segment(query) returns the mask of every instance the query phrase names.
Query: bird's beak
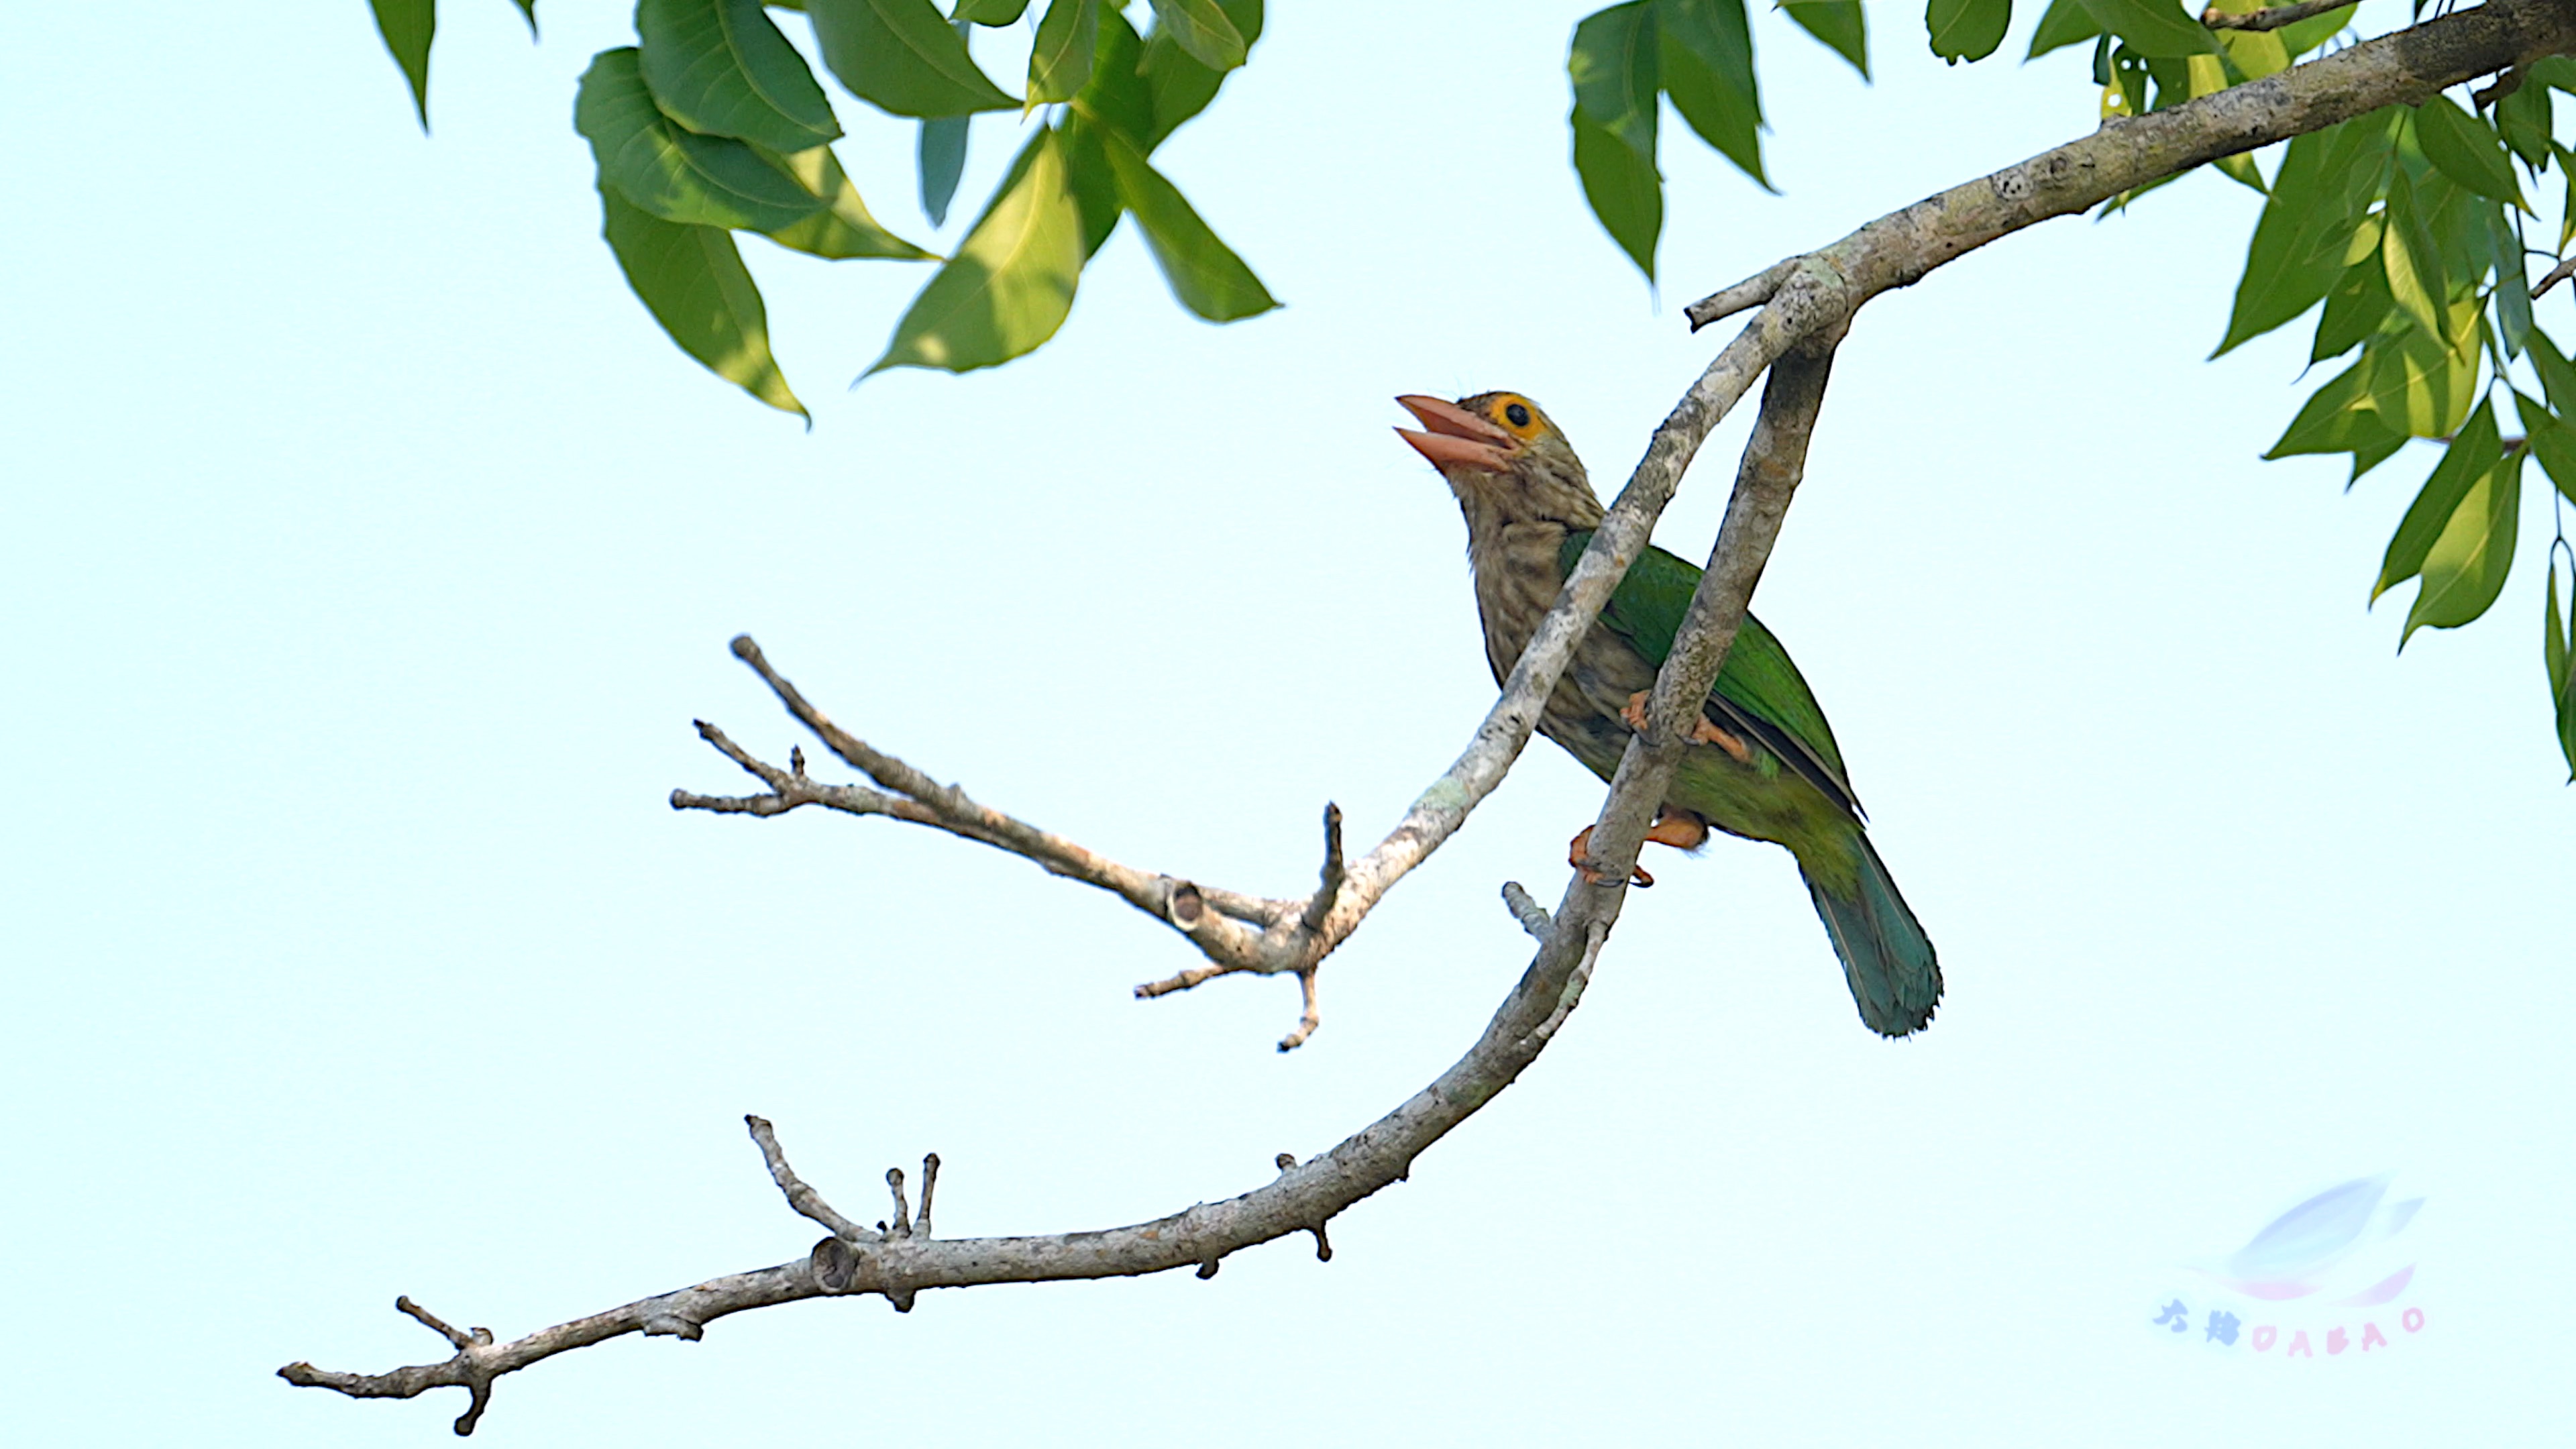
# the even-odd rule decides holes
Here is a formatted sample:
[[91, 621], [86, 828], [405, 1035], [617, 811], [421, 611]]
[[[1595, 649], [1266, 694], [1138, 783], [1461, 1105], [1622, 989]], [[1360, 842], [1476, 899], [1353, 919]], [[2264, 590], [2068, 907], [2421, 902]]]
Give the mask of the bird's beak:
[[1429, 431], [1396, 428], [1398, 435], [1435, 466], [1460, 466], [1489, 471], [1507, 471], [1519, 442], [1507, 431], [1448, 402], [1425, 395], [1401, 395], [1395, 400]]

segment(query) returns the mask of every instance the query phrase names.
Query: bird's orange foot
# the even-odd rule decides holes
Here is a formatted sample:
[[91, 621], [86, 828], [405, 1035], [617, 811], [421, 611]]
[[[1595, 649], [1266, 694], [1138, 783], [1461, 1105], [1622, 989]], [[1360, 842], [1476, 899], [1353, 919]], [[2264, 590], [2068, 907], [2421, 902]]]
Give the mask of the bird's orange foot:
[[[1742, 739], [1711, 722], [1703, 714], [1696, 723], [1691, 743], [1714, 744], [1740, 764], [1749, 765], [1752, 757], [1749, 748]], [[1649, 691], [1638, 691], [1630, 697], [1620, 714], [1621, 721], [1637, 732], [1642, 733], [1646, 730], [1645, 704]]]
[[[1667, 808], [1662, 811], [1644, 840], [1686, 850], [1695, 850], [1705, 842], [1711, 831], [1704, 820], [1693, 812]], [[1588, 864], [1588, 843], [1594, 827], [1585, 827], [1569, 843], [1569, 864], [1577, 870], [1588, 885], [1602, 885], [1607, 879]], [[1654, 886], [1654, 877], [1640, 865], [1631, 866], [1631, 882], [1640, 889]]]

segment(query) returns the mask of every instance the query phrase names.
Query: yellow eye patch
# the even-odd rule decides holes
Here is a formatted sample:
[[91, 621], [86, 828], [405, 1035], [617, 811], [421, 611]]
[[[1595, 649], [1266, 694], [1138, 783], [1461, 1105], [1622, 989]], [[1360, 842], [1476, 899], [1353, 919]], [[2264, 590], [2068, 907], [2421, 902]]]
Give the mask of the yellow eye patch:
[[1486, 407], [1487, 418], [1524, 440], [1536, 436], [1547, 426], [1544, 416], [1526, 399], [1516, 394], [1504, 393], [1493, 397]]

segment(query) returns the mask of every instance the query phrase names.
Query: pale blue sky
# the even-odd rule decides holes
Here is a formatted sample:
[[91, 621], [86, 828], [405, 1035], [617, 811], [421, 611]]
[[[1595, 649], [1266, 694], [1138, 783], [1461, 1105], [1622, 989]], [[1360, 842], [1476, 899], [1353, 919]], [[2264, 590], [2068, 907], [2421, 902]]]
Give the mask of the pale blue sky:
[[[1681, 326], [1679, 302], [2092, 124], [2081, 56], [1944, 69], [1901, 8], [1878, 12], [1873, 88], [1771, 14], [1757, 18], [1781, 198], [1763, 196], [1672, 126], [1661, 306], [1583, 211], [1565, 156], [1563, 42], [1583, 6], [1278, 7], [1249, 71], [1156, 159], [1289, 307], [1229, 329], [1185, 317], [1130, 232], [1104, 250], [1059, 341], [996, 373], [883, 375], [852, 391], [922, 272], [748, 249], [814, 430], [751, 403], [671, 349], [613, 270], [569, 105], [587, 56], [630, 35], [624, 6], [547, 4], [539, 47], [501, 0], [445, 6], [426, 141], [360, 3], [8, 10], [0, 19], [19, 202], [6, 276], [8, 709], [6, 1234], [17, 1301], [0, 1343], [20, 1443], [440, 1444], [463, 1396], [358, 1404], [271, 1378], [290, 1359], [375, 1371], [439, 1352], [392, 1297], [507, 1336], [807, 1248], [739, 1123], [769, 1115], [803, 1173], [854, 1215], [876, 1216], [883, 1168], [941, 1152], [940, 1229], [966, 1235], [1112, 1226], [1240, 1191], [1373, 1118], [1455, 1058], [1529, 954], [1493, 892], [1512, 877], [1552, 900], [1598, 785], [1547, 744], [1326, 969], [1323, 1032], [1281, 1058], [1294, 985], [1236, 979], [1149, 1004], [1127, 990], [1197, 958], [1126, 907], [988, 851], [885, 822], [674, 815], [665, 794], [744, 785], [688, 728], [704, 716], [775, 758], [798, 736], [723, 645], [743, 629], [844, 724], [987, 800], [1134, 863], [1273, 894], [1304, 889], [1325, 799], [1371, 841], [1455, 754], [1490, 699], [1452, 503], [1391, 428], [1396, 392], [1534, 394], [1613, 485], [1718, 342]], [[1785, 855], [1724, 841], [1631, 904], [1583, 1010], [1532, 1073], [1387, 1192], [1334, 1222], [1331, 1265], [1298, 1238], [1189, 1276], [811, 1304], [724, 1319], [699, 1344], [624, 1339], [505, 1380], [476, 1442], [1361, 1443], [2536, 1442], [2565, 1423], [2571, 1115], [2564, 991], [2576, 804], [2547, 735], [2528, 568], [2482, 625], [2392, 652], [2402, 608], [2362, 600], [2424, 459], [2403, 456], [2344, 497], [2334, 463], [2257, 461], [2302, 397], [2303, 328], [2212, 363], [2255, 198], [2202, 176], [2109, 223], [2052, 222], [1871, 306], [1841, 356], [1808, 477], [1759, 600], [1831, 711], [1885, 856], [1941, 948], [1951, 994], [1925, 1038], [1891, 1045], [1864, 1031]], [[2159, 1294], [2311, 1192], [2389, 1169], [2418, 1195], [2422, 1331], [2365, 1360], [2186, 1353], [2148, 1327]], [[919, 238], [907, 130], [844, 98], [845, 157], [881, 218]], [[1743, 421], [1715, 441], [1658, 536], [1704, 554]], [[959, 221], [990, 186], [1016, 119], [979, 119]]]

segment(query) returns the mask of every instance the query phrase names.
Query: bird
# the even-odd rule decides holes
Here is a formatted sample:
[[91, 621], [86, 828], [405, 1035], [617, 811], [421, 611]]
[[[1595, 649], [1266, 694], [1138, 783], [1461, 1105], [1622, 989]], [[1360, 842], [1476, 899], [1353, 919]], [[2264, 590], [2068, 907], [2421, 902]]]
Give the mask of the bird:
[[[1795, 857], [1865, 1025], [1888, 1038], [1908, 1036], [1929, 1025], [1944, 989], [1936, 951], [1872, 845], [1835, 738], [1811, 690], [1774, 633], [1748, 613], [1705, 703], [1647, 840], [1696, 852], [1713, 830], [1784, 846]], [[1487, 661], [1498, 684], [1506, 678], [1606, 514], [1575, 451], [1558, 427], [1524, 394], [1494, 390], [1451, 402], [1418, 393], [1396, 398], [1421, 426], [1395, 430], [1446, 479], [1462, 511]], [[1544, 707], [1537, 728], [1606, 782], [1614, 776], [1629, 738], [1644, 728], [1643, 702], [1671, 648], [1702, 570], [1650, 544], [1617, 585]], [[1587, 863], [1588, 827], [1569, 844], [1569, 862], [1598, 884]], [[1641, 868], [1632, 877], [1640, 887], [1654, 882]]]

